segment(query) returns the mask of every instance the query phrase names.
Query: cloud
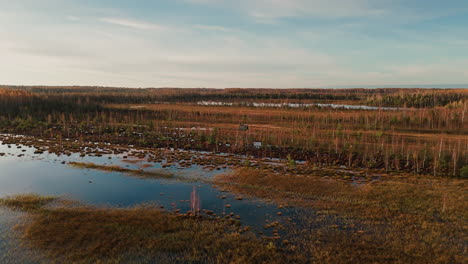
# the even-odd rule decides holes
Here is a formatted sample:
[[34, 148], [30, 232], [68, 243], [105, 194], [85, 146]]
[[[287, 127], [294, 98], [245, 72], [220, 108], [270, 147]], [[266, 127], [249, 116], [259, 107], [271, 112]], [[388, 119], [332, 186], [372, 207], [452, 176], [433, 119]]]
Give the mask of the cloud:
[[238, 32], [239, 30], [226, 27], [214, 25], [193, 25], [192, 28], [200, 30], [212, 31], [227, 32]]
[[[348, 58], [298, 46], [293, 39], [289, 40], [281, 37], [271, 37], [239, 31], [235, 33], [215, 28], [200, 26], [209, 30], [215, 30], [218, 34], [202, 34], [188, 30], [172, 35], [172, 30], [164, 31], [160, 34], [151, 35], [144, 32], [118, 32], [107, 27], [90, 27], [76, 23], [69, 25], [37, 25], [35, 32], [25, 32], [7, 27], [0, 31], [4, 35], [9, 36], [7, 42], [0, 42], [0, 57], [7, 62], [15, 62], [0, 65], [1, 79], [3, 83], [18, 84], [33, 84], [94, 85], [144, 87], [177, 86], [182, 87], [272, 87], [276, 88], [299, 87], [315, 87], [349, 85], [390, 85], [428, 83], [452, 83], [466, 79], [466, 72], [459, 69], [468, 69], [468, 62], [462, 61], [456, 63], [448, 61], [440, 61], [429, 66], [424, 64], [394, 64], [387, 66], [384, 62], [361, 67], [357, 67], [352, 63], [347, 65]], [[187, 25], [196, 30], [199, 26]], [[171, 25], [162, 25], [170, 29]]]
[[126, 27], [137, 29], [146, 30], [163, 30], [166, 28], [162, 26], [157, 24], [156, 24], [143, 21], [134, 20], [122, 18], [110, 17], [106, 17], [104, 18], [100, 18], [100, 21], [111, 24]]
[[404, 23], [410, 21], [421, 21], [448, 16], [455, 14], [462, 14], [468, 12], [468, 6], [465, 0], [444, 1], [432, 0], [321, 0], [239, 0], [235, 1], [227, 0], [178, 0], [188, 3], [199, 5], [222, 8], [228, 10], [233, 10], [251, 18], [260, 23], [276, 23], [286, 18], [319, 19], [323, 20], [344, 19], [371, 19], [377, 21], [384, 21], [388, 23]]
[[301, 17], [312, 16], [322, 18], [335, 18], [358, 17], [375, 17], [383, 14], [387, 11], [375, 2], [378, 1], [362, 0], [275, 0], [239, 0], [235, 1], [221, 0], [183, 0], [195, 4], [214, 5], [221, 6], [242, 12], [261, 21], [265, 21], [288, 17]]
[[79, 17], [75, 16], [66, 16], [66, 19], [70, 21], [75, 21], [76, 22], [81, 20]]
[[[99, 27], [73, 23], [71, 24], [57, 24], [37, 25], [34, 31], [26, 32], [10, 26], [0, 30], [1, 34], [8, 37], [8, 42], [0, 42], [0, 56], [5, 61], [14, 63], [14, 67], [9, 63], [0, 65], [1, 79], [3, 83], [36, 84], [52, 85], [57, 84], [105, 85], [114, 86], [144, 86], [223, 87], [228, 86], [277, 87], [293, 85], [302, 78], [304, 68], [316, 71], [335, 68], [333, 58], [318, 52], [295, 48], [291, 42], [280, 39], [268, 39], [242, 32], [235, 36], [216, 27], [218, 34], [202, 34], [187, 30], [172, 36], [172, 30], [165, 31], [160, 34], [147, 34], [143, 32], [120, 32], [107, 27]], [[93, 22], [99, 19], [88, 19]]]
[[[375, 16], [391, 14], [392, 10], [375, 4], [388, 1], [349, 0], [345, 1], [301, 0], [282, 1], [276, 0], [241, 0], [237, 1], [191, 0], [192, 4], [205, 5], [195, 14], [187, 14], [185, 10], [161, 10], [159, 14], [99, 5], [84, 7], [75, 3], [63, 9], [71, 12], [55, 12], [38, 14], [34, 8], [25, 13], [22, 9], [8, 10], [6, 17], [0, 1], [0, 57], [0, 82], [14, 84], [67, 84], [148, 87], [170, 86], [189, 87], [314, 87], [346, 85], [368, 85], [466, 82], [468, 62], [453, 60], [464, 52], [466, 29], [452, 25], [430, 26], [422, 30], [417, 27], [397, 27], [376, 25], [372, 23]], [[260, 25], [252, 21], [276, 23], [291, 17], [305, 19], [309, 24], [280, 27], [280, 23], [273, 25]], [[220, 6], [233, 17], [210, 19], [209, 14]], [[317, 16], [332, 23], [315, 24]], [[368, 20], [348, 21], [360, 17], [373, 18]], [[206, 15], [207, 19], [200, 19], [200, 15]]]

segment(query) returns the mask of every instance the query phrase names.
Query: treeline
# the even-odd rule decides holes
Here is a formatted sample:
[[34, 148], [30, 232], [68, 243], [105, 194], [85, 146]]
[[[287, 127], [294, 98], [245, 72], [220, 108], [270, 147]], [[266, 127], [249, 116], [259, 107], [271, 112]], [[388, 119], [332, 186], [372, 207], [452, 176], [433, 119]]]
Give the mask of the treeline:
[[90, 102], [101, 104], [138, 104], [161, 102], [166, 102], [170, 103], [177, 102], [218, 101], [236, 102], [241, 101], [258, 101], [279, 100], [299, 102], [304, 101], [347, 101], [352, 104], [365, 104], [375, 106], [428, 108], [438, 106], [445, 106], [455, 102], [468, 101], [468, 90], [424, 89], [383, 88], [379, 89], [248, 89], [232, 88], [224, 89], [190, 88], [185, 89], [175, 88], [152, 88], [138, 89], [103, 87], [83, 87], [79, 86], [65, 87], [30, 86], [0, 86], [0, 89], [17, 90], [48, 97], [66, 98], [77, 103]]
[[61, 95], [42, 95], [20, 90], [0, 89], [0, 113], [4, 116], [19, 116], [32, 115], [40, 116], [54, 112], [60, 112], [65, 113], [97, 110], [101, 108], [97, 103], [85, 102], [81, 103], [82, 100], [76, 100], [67, 96]]
[[237, 88], [223, 89], [189, 88], [185, 89], [175, 88], [155, 88], [137, 89], [121, 88], [99, 87], [58, 87], [26, 86], [22, 87], [15, 86], [9, 87], [4, 85], [3, 89], [15, 89], [41, 95], [55, 96], [60, 95], [70, 98], [77, 97], [81, 98], [85, 97], [94, 102], [103, 103], [140, 103], [163, 102], [194, 102], [204, 100], [243, 100], [247, 99], [258, 100], [284, 99], [299, 100], [361, 100], [362, 94], [367, 94], [364, 89], [343, 89], [337, 90], [315, 89], [287, 89], [283, 90], [275, 89], [235, 89]]
[[468, 101], [468, 89], [466, 90], [452, 90], [448, 91], [444, 90], [440, 91], [419, 91], [415, 93], [402, 93], [386, 95], [382, 96], [376, 95], [366, 101], [369, 105], [378, 106], [401, 107], [416, 108], [428, 108], [440, 106], [446, 106], [455, 103]]

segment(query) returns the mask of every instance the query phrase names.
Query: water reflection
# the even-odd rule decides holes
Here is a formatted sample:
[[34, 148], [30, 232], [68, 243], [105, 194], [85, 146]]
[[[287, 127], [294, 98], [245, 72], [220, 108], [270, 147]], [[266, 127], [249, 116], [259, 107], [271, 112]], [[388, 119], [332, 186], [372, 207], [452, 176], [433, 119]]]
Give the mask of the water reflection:
[[[277, 206], [257, 200], [250, 199], [236, 200], [236, 196], [221, 191], [215, 188], [207, 181], [195, 181], [200, 178], [210, 179], [225, 170], [213, 171], [204, 170], [201, 166], [193, 165], [189, 168], [179, 169], [174, 166], [163, 169], [160, 163], [152, 163], [151, 169], [167, 170], [177, 175], [182, 175], [186, 178], [193, 178], [194, 182], [181, 181], [174, 179], [156, 179], [140, 178], [116, 172], [107, 172], [88, 169], [76, 168], [67, 165], [68, 162], [90, 162], [101, 165], [116, 165], [136, 169], [141, 168], [141, 162], [148, 163], [144, 161], [124, 162], [122, 158], [127, 154], [113, 155], [104, 155], [100, 157], [90, 156], [82, 157], [78, 154], [64, 155], [59, 156], [46, 152], [42, 154], [34, 154], [35, 148], [13, 145], [0, 145], [0, 153], [5, 153], [0, 159], [0, 197], [22, 193], [37, 193], [43, 195], [57, 195], [91, 204], [124, 207], [144, 203], [156, 203], [169, 211], [178, 210], [183, 213], [191, 210], [191, 194], [195, 185], [200, 209], [208, 210], [220, 216], [232, 213], [240, 216], [241, 223], [261, 230], [266, 220], [271, 221], [280, 220]], [[288, 209], [281, 209], [284, 215], [288, 215]], [[226, 205], [230, 205], [229, 209]]]

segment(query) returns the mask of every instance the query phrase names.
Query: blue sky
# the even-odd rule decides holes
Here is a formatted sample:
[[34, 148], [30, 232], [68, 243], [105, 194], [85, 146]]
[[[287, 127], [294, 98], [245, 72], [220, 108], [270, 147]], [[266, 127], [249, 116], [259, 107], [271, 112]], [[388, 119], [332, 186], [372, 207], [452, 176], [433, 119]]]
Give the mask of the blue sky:
[[139, 87], [268, 87], [278, 88], [301, 87], [351, 87], [437, 85], [453, 86], [468, 84], [468, 0], [236, 0], [55, 0], [0, 0], [0, 84], [89, 85]]

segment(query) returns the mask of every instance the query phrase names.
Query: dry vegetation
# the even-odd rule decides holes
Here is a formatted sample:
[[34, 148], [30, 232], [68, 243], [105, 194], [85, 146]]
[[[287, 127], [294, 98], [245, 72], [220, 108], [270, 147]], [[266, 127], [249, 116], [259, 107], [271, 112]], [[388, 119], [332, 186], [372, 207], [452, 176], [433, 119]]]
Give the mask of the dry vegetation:
[[[15, 87], [0, 90], [0, 131], [33, 135], [44, 138], [73, 139], [131, 145], [150, 148], [170, 147], [197, 150], [205, 150], [268, 157], [286, 158], [289, 154], [293, 159], [306, 160], [319, 166], [341, 165], [358, 168], [384, 169], [388, 171], [403, 171], [418, 174], [459, 177], [462, 169], [468, 162], [468, 102], [468, 90], [380, 89], [343, 89], [339, 90], [309, 89], [274, 90], [270, 89], [228, 89], [224, 90], [206, 89], [128, 89], [81, 87]], [[383, 106], [408, 106], [413, 108], [389, 111], [380, 110], [353, 110], [316, 107], [282, 108], [257, 108], [246, 106], [245, 102], [282, 102], [311, 103], [325, 101], [334, 103], [363, 104]], [[196, 106], [197, 100], [221, 100], [237, 103], [232, 106]], [[237, 130], [241, 123], [250, 125], [247, 131]], [[262, 148], [253, 147], [253, 142], [262, 142]]]
[[40, 196], [36, 194], [21, 194], [23, 195], [18, 195], [11, 197], [7, 197], [0, 200], [0, 206], [7, 207], [16, 210], [29, 211], [33, 211], [38, 209], [50, 203], [57, 198], [50, 196]]
[[27, 209], [30, 214], [30, 220], [18, 228], [22, 232], [25, 245], [43, 251], [49, 260], [45, 262], [70, 263], [150, 263], [156, 262], [161, 263], [285, 263], [299, 263], [304, 261], [282, 250], [278, 249], [273, 244], [261, 241], [252, 234], [241, 227], [236, 222], [181, 216], [163, 212], [150, 205], [127, 209], [109, 209], [85, 207], [65, 208], [60, 207], [44, 208], [44, 201], [49, 201], [48, 197], [31, 196], [35, 202], [34, 210], [29, 210], [31, 206], [31, 198], [26, 199], [22, 196], [6, 198], [2, 200], [4, 205]]
[[[120, 263], [125, 262], [150, 263], [156, 259], [162, 263], [370, 263], [466, 263], [466, 223], [468, 208], [466, 200], [467, 189], [463, 180], [388, 176], [376, 181], [356, 185], [326, 177], [276, 174], [265, 170], [245, 168], [217, 179], [219, 185], [234, 192], [266, 198], [273, 200], [281, 207], [296, 206], [300, 212], [294, 221], [284, 220], [280, 240], [261, 239], [233, 220], [227, 221], [162, 212], [149, 204], [125, 209], [84, 207], [44, 207], [56, 198], [33, 195], [23, 195], [2, 199], [0, 204], [15, 209], [27, 210], [31, 217], [18, 229], [22, 234], [24, 246], [39, 250], [51, 260], [70, 263]], [[272, 223], [265, 225], [265, 229], [278, 228]]]
[[[143, 136], [146, 143], [151, 145], [157, 137], [160, 146], [179, 146], [195, 149], [212, 149], [224, 152], [247, 153], [262, 157], [274, 157], [285, 158], [289, 155], [296, 159], [305, 160], [321, 165], [343, 165], [351, 167], [383, 168], [387, 171], [405, 171], [417, 174], [425, 174], [459, 176], [462, 165], [467, 163], [468, 135], [468, 123], [463, 117], [467, 109], [465, 104], [455, 108], [425, 109], [398, 111], [368, 111], [329, 109], [264, 109], [243, 107], [175, 105], [146, 105], [138, 110], [133, 110], [140, 118], [149, 119], [153, 116], [158, 117], [151, 124], [155, 133], [162, 136]], [[249, 123], [249, 130], [242, 133], [238, 131], [238, 123]], [[131, 109], [132, 106], [120, 105], [111, 105], [115, 109]], [[252, 146], [253, 142], [262, 142], [263, 147], [257, 150]], [[213, 129], [200, 132], [199, 127]], [[134, 131], [144, 132], [136, 127]], [[225, 147], [225, 143], [229, 143], [230, 147]], [[174, 143], [175, 138], [179, 144]]]
[[[464, 180], [451, 180], [426, 177], [397, 177], [387, 176], [378, 181], [359, 184], [351, 184], [321, 177], [276, 174], [262, 170], [250, 169], [241, 169], [233, 173], [220, 177], [217, 182], [222, 186], [236, 192], [275, 200], [279, 204], [313, 208], [318, 210], [317, 214], [303, 215], [303, 224], [292, 223], [285, 228], [289, 231], [287, 237], [293, 248], [299, 247], [302, 253], [323, 263], [466, 263], [466, 240], [468, 233], [466, 222], [468, 218], [468, 204], [465, 198], [468, 192]], [[339, 225], [330, 224], [337, 221], [342, 223]], [[330, 217], [336, 220], [330, 222]]]

